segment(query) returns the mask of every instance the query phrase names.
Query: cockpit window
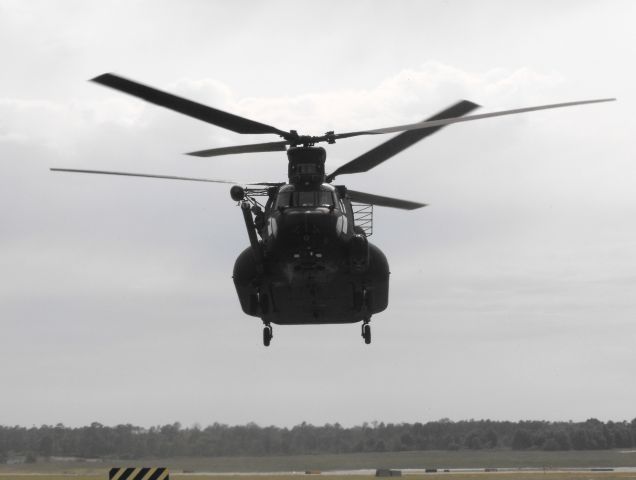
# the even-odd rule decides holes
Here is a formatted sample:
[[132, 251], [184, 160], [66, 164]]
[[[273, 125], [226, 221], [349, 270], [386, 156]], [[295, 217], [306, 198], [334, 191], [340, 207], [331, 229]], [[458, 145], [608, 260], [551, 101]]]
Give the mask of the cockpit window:
[[339, 208], [339, 203], [334, 192], [330, 190], [322, 190], [318, 191], [301, 191], [297, 192], [292, 190], [286, 191], [283, 190], [278, 193], [276, 204], [276, 208], [299, 207], [316, 207], [320, 206], [327, 207], [332, 207]]
[[306, 192], [295, 192], [293, 196], [293, 200], [294, 206], [308, 207], [315, 206], [316, 202], [315, 200], [316, 192], [310, 191]]
[[279, 193], [277, 197], [276, 204], [277, 209], [278, 208], [283, 207], [283, 208], [290, 207], [291, 205], [291, 198], [292, 192], [290, 191], [284, 191]]
[[317, 192], [318, 201], [318, 205], [323, 206], [337, 206], [336, 198], [333, 194], [333, 192], [327, 191], [319, 191], [321, 192]]

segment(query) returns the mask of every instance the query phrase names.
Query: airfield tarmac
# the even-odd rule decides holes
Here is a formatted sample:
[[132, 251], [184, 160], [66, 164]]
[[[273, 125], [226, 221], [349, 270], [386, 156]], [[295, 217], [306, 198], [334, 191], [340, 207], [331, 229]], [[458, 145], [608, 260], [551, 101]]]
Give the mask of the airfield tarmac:
[[[440, 477], [451, 479], [456, 475], [461, 475], [462, 480], [466, 480], [466, 475], [479, 475], [483, 479], [483, 474], [497, 474], [498, 479], [503, 478], [504, 474], [517, 474], [521, 475], [539, 473], [544, 476], [551, 474], [608, 474], [612, 473], [623, 474], [631, 474], [632, 476], [621, 476], [621, 478], [636, 478], [636, 467], [608, 467], [586, 468], [547, 468], [525, 467], [517, 468], [503, 467], [501, 468], [467, 468], [439, 469], [435, 472], [428, 472], [424, 469], [399, 469], [403, 476], [409, 476], [410, 480], [429, 479]], [[328, 476], [331, 480], [335, 477], [346, 477], [350, 480], [364, 480], [375, 477], [376, 469], [357, 469], [355, 470], [339, 470], [315, 472], [308, 473], [299, 471], [278, 472], [176, 472], [170, 476], [205, 477], [212, 477], [216, 480], [225, 478], [257, 476], [261, 480], [264, 476], [272, 480], [294, 476], [302, 476], [310, 480], [311, 477]], [[351, 479], [352, 476], [359, 477], [355, 479]]]
[[[423, 473], [416, 471], [403, 471], [403, 476], [408, 476], [410, 480], [486, 480], [490, 479], [501, 480], [621, 480], [636, 479], [636, 468], [632, 467], [613, 471], [594, 471], [587, 469], [540, 470], [536, 469], [524, 469], [497, 471], [490, 471], [467, 469], [457, 471], [430, 473]], [[307, 474], [303, 472], [259, 473], [197, 473], [170, 472], [171, 479], [195, 480], [236, 480], [236, 478], [254, 477], [260, 480], [286, 480], [290, 477], [304, 477], [308, 479], [312, 477], [327, 476], [331, 480], [345, 479], [350, 480], [354, 477], [358, 480], [375, 480], [375, 470], [365, 470], [338, 472], [323, 472], [319, 474]], [[106, 469], [101, 473], [86, 474], [74, 473], [53, 474], [39, 473], [0, 473], [0, 480], [89, 480], [108, 479], [108, 473]]]
[[[636, 479], [636, 467], [547, 468], [526, 467], [518, 468], [502, 467], [504, 468], [469, 468], [441, 469], [436, 472], [427, 472], [423, 469], [401, 469], [401, 474], [412, 480], [486, 480], [491, 478], [498, 480], [619, 480]], [[333, 480], [354, 480], [376, 480], [375, 469], [356, 469], [354, 470], [336, 470], [310, 473], [297, 471], [279, 472], [227, 472], [223, 473], [209, 472], [196, 472], [170, 471], [170, 477], [174, 479], [207, 480], [236, 480], [237, 477], [241, 478], [252, 477], [261, 480], [287, 480], [291, 477], [303, 477], [307, 479], [323, 476]], [[38, 472], [0, 472], [0, 480], [87, 480], [108, 479], [108, 469], [88, 473], [76, 471], [50, 473]]]

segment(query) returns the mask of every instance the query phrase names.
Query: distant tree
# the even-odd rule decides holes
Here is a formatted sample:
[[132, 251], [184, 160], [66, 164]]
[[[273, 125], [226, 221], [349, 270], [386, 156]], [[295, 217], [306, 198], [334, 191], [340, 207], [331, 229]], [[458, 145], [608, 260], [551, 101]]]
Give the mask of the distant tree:
[[576, 450], [583, 450], [591, 448], [591, 443], [588, 431], [583, 428], [577, 428], [572, 432], [570, 436], [572, 448]]
[[565, 430], [558, 430], [553, 433], [553, 439], [557, 442], [559, 446], [559, 450], [571, 450], [572, 446], [569, 436]]
[[53, 448], [53, 440], [50, 435], [46, 435], [40, 438], [38, 451], [41, 456], [48, 457], [52, 456]]
[[483, 439], [483, 444], [485, 448], [493, 448], [497, 447], [499, 439], [497, 433], [491, 428], [486, 431], [486, 432]]
[[555, 438], [550, 437], [545, 440], [542, 446], [542, 450], [549, 451], [556, 451], [561, 450], [560, 444], [558, 442]]
[[478, 431], [472, 431], [465, 437], [464, 442], [464, 446], [470, 449], [482, 449], [482, 442]]
[[584, 422], [555, 422], [537, 421], [503, 422], [480, 420], [452, 421], [447, 418], [432, 422], [409, 424], [373, 422], [346, 428], [337, 423], [315, 426], [304, 422], [290, 429], [272, 426], [262, 427], [253, 423], [233, 426], [217, 423], [203, 428], [196, 425], [188, 428], [176, 423], [146, 428], [128, 424], [109, 427], [96, 422], [84, 427], [72, 428], [60, 424], [40, 427], [0, 426], [0, 461], [9, 455], [24, 456], [30, 452], [32, 457], [63, 456], [126, 458], [158, 457], [311, 454], [442, 449], [441, 450], [473, 449], [502, 447], [522, 450], [532, 448], [548, 450], [631, 448], [636, 440], [636, 420], [604, 423], [596, 419], [590, 419]]
[[530, 448], [533, 444], [532, 435], [526, 429], [520, 429], [515, 431], [513, 436], [512, 441], [511, 447], [516, 450], [521, 450]]
[[404, 450], [411, 450], [413, 446], [414, 443], [413, 438], [410, 433], [403, 433], [400, 438], [400, 442]]
[[616, 448], [629, 448], [633, 446], [633, 441], [632, 434], [628, 428], [624, 426], [618, 426], [613, 432], [613, 443]]
[[541, 448], [544, 444], [549, 434], [549, 432], [544, 429], [539, 429], [541, 430], [536, 431], [531, 435], [532, 439], [532, 447]]

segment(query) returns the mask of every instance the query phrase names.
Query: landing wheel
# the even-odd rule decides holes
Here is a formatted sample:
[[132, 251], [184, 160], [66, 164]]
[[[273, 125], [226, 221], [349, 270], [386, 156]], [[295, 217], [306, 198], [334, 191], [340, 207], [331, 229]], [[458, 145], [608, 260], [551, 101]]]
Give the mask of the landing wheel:
[[365, 322], [362, 326], [362, 336], [364, 339], [365, 344], [370, 344], [371, 342], [371, 328], [369, 324]]
[[268, 325], [263, 328], [263, 343], [266, 347], [270, 345], [271, 340], [273, 337], [273, 330], [271, 326]]

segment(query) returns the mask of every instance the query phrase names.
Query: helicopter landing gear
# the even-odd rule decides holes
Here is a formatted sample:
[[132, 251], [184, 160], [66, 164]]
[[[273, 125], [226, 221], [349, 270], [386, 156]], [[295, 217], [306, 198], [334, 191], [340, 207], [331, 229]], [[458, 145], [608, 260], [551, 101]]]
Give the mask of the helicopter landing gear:
[[353, 298], [353, 305], [355, 310], [363, 314], [371, 309], [373, 304], [372, 291], [369, 291], [366, 286], [359, 290], [355, 290]]
[[362, 336], [366, 345], [371, 343], [371, 328], [369, 324], [370, 319], [366, 319], [363, 321], [361, 337]]
[[272, 325], [266, 324], [263, 329], [263, 343], [266, 347], [270, 345], [271, 340], [273, 337], [273, 330], [271, 326]]
[[263, 293], [259, 290], [258, 289], [257, 295], [257, 299], [260, 311], [263, 315], [269, 313], [269, 308], [270, 304], [268, 295]]

